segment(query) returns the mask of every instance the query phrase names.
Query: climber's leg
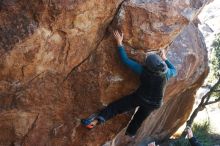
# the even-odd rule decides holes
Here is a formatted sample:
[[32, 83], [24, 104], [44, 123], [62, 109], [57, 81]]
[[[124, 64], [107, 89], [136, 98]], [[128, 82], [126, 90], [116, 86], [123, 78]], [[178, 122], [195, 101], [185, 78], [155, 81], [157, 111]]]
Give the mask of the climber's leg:
[[156, 109], [156, 108], [149, 105], [150, 106], [140, 106], [138, 110], [134, 115], [131, 121], [128, 126], [125, 134], [130, 136], [134, 136], [136, 133], [138, 129], [141, 125], [143, 121], [147, 118], [152, 111]]
[[135, 91], [134, 93], [131, 94], [123, 97], [118, 100], [115, 101], [111, 103], [106, 107], [97, 114], [99, 115], [94, 114], [85, 119], [83, 119], [82, 118], [81, 123], [89, 129], [91, 129], [95, 127], [98, 123], [102, 123], [116, 115], [130, 110], [133, 109], [138, 106], [138, 98], [135, 99], [136, 95]]
[[100, 122], [104, 122], [109, 119], [113, 117], [118, 114], [120, 114], [124, 112], [129, 111], [137, 107], [138, 106], [138, 102], [136, 97], [136, 93], [135, 92], [129, 95], [125, 96], [122, 98], [109, 104], [107, 107], [102, 110], [101, 111], [99, 114], [97, 118]]

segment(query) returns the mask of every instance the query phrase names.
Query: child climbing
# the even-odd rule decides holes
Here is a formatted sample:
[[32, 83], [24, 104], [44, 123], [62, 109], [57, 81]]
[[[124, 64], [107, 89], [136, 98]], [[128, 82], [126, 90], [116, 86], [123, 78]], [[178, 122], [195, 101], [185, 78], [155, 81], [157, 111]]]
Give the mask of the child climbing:
[[172, 77], [176, 75], [176, 70], [175, 68], [166, 57], [165, 53], [166, 52], [162, 51], [161, 58], [158, 54], [153, 53], [147, 56], [143, 65], [140, 64], [128, 58], [122, 43], [123, 39], [123, 32], [121, 35], [118, 31], [114, 31], [114, 38], [116, 39], [120, 56], [123, 63], [140, 76], [140, 85], [136, 91], [129, 95], [125, 96], [118, 100], [111, 103], [97, 114], [94, 114], [87, 118], [82, 120], [82, 124], [86, 126], [86, 127], [90, 129], [94, 128], [97, 124], [102, 123], [110, 119], [116, 115], [139, 107], [137, 111], [134, 115], [129, 125], [128, 126], [125, 134], [132, 137], [136, 134], [136, 132], [143, 122], [153, 110], [159, 108], [162, 104], [164, 93], [166, 86], [167, 81]]

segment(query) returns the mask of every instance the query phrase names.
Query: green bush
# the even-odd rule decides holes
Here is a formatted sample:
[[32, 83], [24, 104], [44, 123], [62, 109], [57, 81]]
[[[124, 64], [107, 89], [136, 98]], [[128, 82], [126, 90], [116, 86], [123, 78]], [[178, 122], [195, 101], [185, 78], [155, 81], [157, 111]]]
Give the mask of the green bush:
[[210, 124], [207, 120], [206, 122], [204, 122], [201, 124], [194, 124], [192, 128], [193, 131], [196, 138], [205, 146], [213, 146], [214, 144], [211, 138], [210, 128]]
[[182, 138], [181, 136], [181, 138], [174, 140], [172, 140], [169, 144], [169, 146], [191, 146], [188, 140], [189, 139]]
[[[193, 124], [192, 128], [194, 136], [198, 139], [199, 142], [203, 144], [203, 146], [213, 146], [214, 144], [211, 137], [210, 130], [210, 123], [206, 121], [207, 122], [204, 122], [200, 124]], [[188, 140], [188, 139], [183, 138], [182, 136], [181, 138], [174, 140], [171, 141], [169, 145], [170, 146], [191, 146]]]

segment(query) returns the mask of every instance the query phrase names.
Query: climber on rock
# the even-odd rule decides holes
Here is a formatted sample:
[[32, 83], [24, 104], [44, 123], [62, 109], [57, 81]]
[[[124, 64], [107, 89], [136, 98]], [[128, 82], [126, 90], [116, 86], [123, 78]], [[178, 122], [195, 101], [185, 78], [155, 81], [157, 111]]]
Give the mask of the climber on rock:
[[117, 46], [122, 62], [126, 65], [138, 75], [140, 76], [140, 85], [137, 90], [129, 95], [123, 97], [111, 103], [97, 114], [94, 114], [86, 119], [82, 119], [82, 124], [86, 126], [86, 127], [90, 129], [94, 128], [97, 124], [102, 123], [110, 119], [116, 115], [139, 107], [137, 111], [134, 115], [128, 126], [125, 134], [132, 137], [136, 134], [136, 132], [143, 122], [148, 116], [151, 112], [158, 108], [162, 105], [164, 93], [166, 86], [167, 81], [172, 77], [176, 75], [176, 70], [174, 66], [170, 62], [167, 58], [165, 53], [166, 52], [162, 51], [161, 57], [154, 53], [147, 55], [146, 59], [144, 64], [142, 65], [138, 63], [133, 60], [129, 59], [125, 51], [124, 47], [122, 43], [123, 39], [123, 32], [121, 35], [118, 31], [114, 31], [114, 37], [117, 42]]

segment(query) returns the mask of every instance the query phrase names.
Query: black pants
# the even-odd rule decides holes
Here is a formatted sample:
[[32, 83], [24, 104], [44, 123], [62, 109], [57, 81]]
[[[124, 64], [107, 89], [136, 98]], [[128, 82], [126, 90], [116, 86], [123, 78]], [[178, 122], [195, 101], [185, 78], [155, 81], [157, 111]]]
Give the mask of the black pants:
[[134, 109], [139, 106], [139, 108], [133, 117], [126, 131], [126, 134], [130, 136], [131, 136], [135, 135], [138, 129], [146, 118], [156, 107], [154, 107], [150, 105], [144, 104], [142, 100], [137, 96], [135, 92], [131, 94], [126, 96], [125, 96], [122, 98], [109, 104], [109, 105], [100, 112], [99, 116], [107, 120], [118, 114]]

